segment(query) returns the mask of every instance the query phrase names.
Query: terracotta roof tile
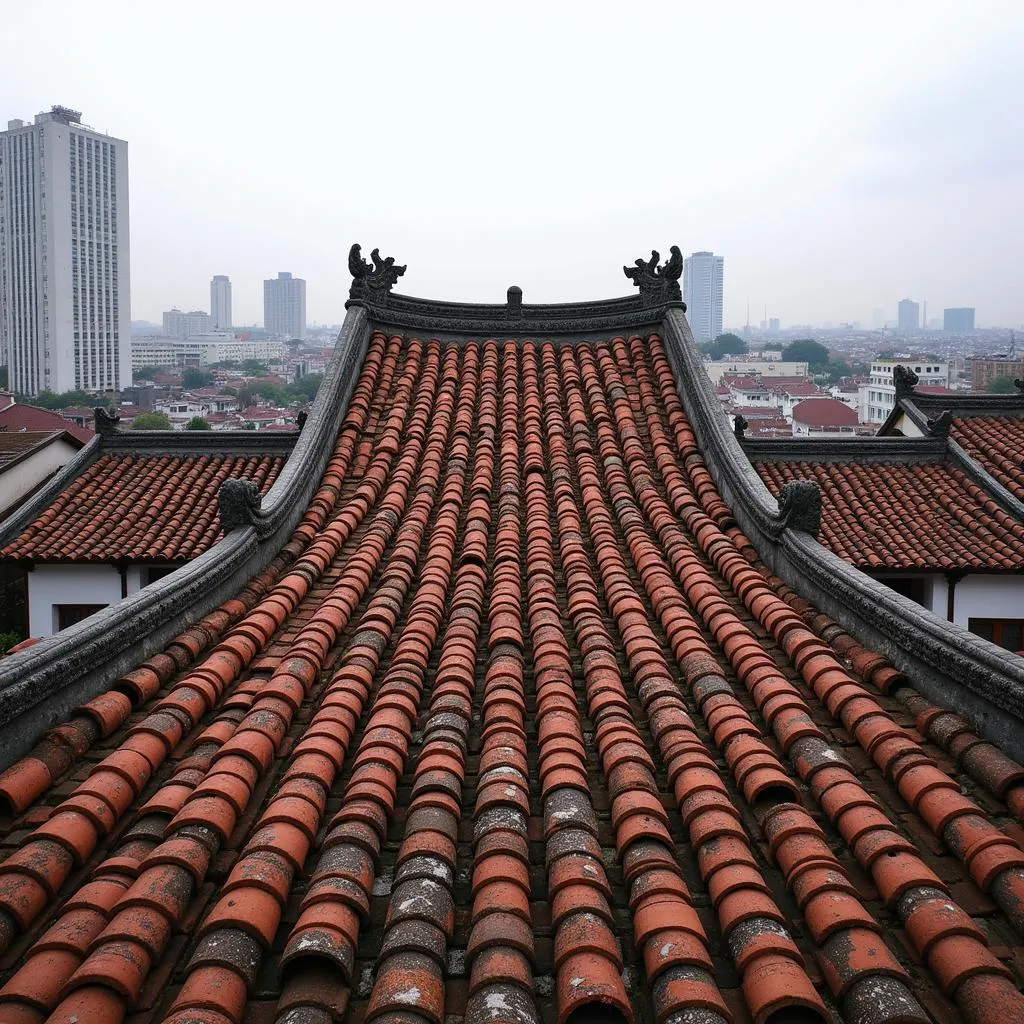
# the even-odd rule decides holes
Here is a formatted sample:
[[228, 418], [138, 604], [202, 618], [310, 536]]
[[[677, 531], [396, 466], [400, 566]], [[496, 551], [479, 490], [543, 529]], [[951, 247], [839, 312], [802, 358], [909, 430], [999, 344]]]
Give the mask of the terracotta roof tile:
[[321, 486], [288, 544], [256, 581], [57, 728], [0, 780], [10, 815], [0, 822], [1, 1019], [218, 1021], [269, 1020], [434, 1022], [684, 1022], [1020, 1020], [1023, 853], [1010, 832], [1024, 813], [1024, 771], [770, 574], [718, 495], [681, 406], [658, 338], [561, 346], [532, 343], [441, 344], [375, 335]]
[[1021, 458], [1024, 451], [1024, 419], [1006, 416], [954, 418], [950, 436], [957, 442], [1007, 489], [1019, 499], [1024, 500], [1024, 463]]
[[943, 571], [962, 569], [1014, 571], [1024, 568], [1024, 526], [1007, 514], [995, 501], [956, 468], [940, 462], [913, 464], [866, 463], [817, 463], [784, 461], [755, 463], [755, 468], [775, 496], [786, 482], [808, 478], [820, 484], [822, 499], [821, 541], [838, 556], [862, 569], [920, 570]]
[[251, 478], [264, 494], [271, 487], [284, 461], [281, 457], [103, 455], [73, 482], [13, 541], [0, 551], [1, 558], [37, 561], [185, 561], [201, 554], [221, 537], [218, 509], [218, 490], [223, 481], [230, 478]]

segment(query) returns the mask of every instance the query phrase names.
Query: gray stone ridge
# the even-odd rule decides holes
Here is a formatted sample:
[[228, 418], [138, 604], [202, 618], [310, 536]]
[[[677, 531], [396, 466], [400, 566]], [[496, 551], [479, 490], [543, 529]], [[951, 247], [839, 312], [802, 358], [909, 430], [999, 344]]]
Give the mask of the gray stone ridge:
[[[926, 696], [969, 717], [977, 730], [1017, 759], [1024, 757], [1024, 660], [938, 617], [838, 558], [803, 527], [814, 525], [812, 494], [792, 495], [781, 509], [750, 461], [770, 452], [781, 458], [802, 450], [800, 443], [738, 440], [705, 372], [685, 317], [676, 309], [667, 310], [661, 330], [679, 394], [712, 475], [741, 529], [753, 542], [765, 563], [806, 599], [836, 620], [865, 646], [883, 653]], [[881, 460], [925, 459], [944, 451], [951, 462], [960, 459], [951, 442], [939, 432], [923, 439], [873, 438], [861, 449]], [[814, 452], [835, 459], [852, 456], [863, 442], [852, 439], [815, 445]], [[932, 396], [914, 395], [913, 401], [929, 408], [929, 418], [935, 419], [942, 409], [931, 407]]]
[[[358, 377], [370, 336], [366, 309], [356, 306], [349, 310], [322, 383], [301, 434], [281, 435], [273, 440], [292, 452], [271, 489], [258, 504], [227, 489], [227, 535], [202, 555], [135, 594], [28, 649], [0, 660], [0, 769], [18, 759], [47, 730], [65, 720], [74, 709], [109, 687], [112, 681], [167, 645], [172, 639], [238, 591], [270, 562], [302, 517], [326, 467]], [[117, 425], [106, 436], [92, 439], [45, 493], [47, 503], [106, 448]], [[136, 450], [173, 441], [168, 432], [127, 432], [112, 442], [130, 445]], [[221, 443], [221, 439], [190, 431], [189, 446]], [[236, 432], [248, 437], [225, 440], [245, 444], [270, 438], [271, 433]]]

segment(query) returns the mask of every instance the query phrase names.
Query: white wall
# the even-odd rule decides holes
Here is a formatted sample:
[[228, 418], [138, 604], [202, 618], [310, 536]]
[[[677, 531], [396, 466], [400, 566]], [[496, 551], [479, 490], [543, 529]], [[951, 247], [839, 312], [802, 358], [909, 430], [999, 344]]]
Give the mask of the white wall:
[[[1024, 576], [1012, 576], [976, 574], [967, 576], [955, 585], [954, 619], [956, 623], [966, 628], [970, 617], [1009, 619], [1024, 619]], [[943, 603], [943, 618], [945, 607]]]
[[22, 501], [26, 495], [72, 459], [78, 451], [64, 440], [58, 440], [48, 445], [0, 474], [0, 521], [6, 518]]
[[56, 616], [54, 606], [60, 604], [113, 604], [122, 598], [121, 574], [110, 564], [40, 564], [27, 574], [29, 617], [29, 635], [36, 637], [49, 636], [56, 632]]

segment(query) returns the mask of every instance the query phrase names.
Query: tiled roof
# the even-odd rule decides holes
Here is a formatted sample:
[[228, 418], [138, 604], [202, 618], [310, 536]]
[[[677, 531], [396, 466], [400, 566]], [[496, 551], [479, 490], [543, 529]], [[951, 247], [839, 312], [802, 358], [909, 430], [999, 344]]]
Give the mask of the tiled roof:
[[792, 417], [795, 421], [810, 426], [852, 426], [858, 423], [858, 413], [840, 400], [831, 398], [810, 398], [802, 401], [793, 406]]
[[[51, 431], [26, 431], [8, 432], [0, 431], [0, 471], [22, 458], [35, 449], [44, 447], [63, 436], [65, 432], [61, 430]], [[73, 442], [76, 448], [82, 444], [73, 438]]]
[[92, 430], [77, 425], [73, 422], [64, 418], [60, 413], [34, 406], [16, 403], [0, 409], [0, 431], [13, 432], [24, 431], [43, 431], [66, 430], [81, 441], [88, 442], [95, 435]]
[[660, 340], [575, 344], [406, 342], [375, 334], [321, 487], [282, 553], [250, 586], [85, 707], [0, 780], [13, 815], [0, 852], [0, 1019], [187, 1024], [382, 1022], [389, 1024], [704, 1024], [1020, 1022], [1024, 916], [1024, 772], [955, 716], [925, 701], [904, 678], [770, 576], [717, 493], [683, 412]]
[[837, 555], [860, 568], [871, 570], [1024, 570], [1024, 526], [1006, 513], [991, 497], [956, 468], [940, 462], [914, 464], [780, 461], [755, 463], [757, 471], [776, 497], [782, 485], [792, 480], [813, 479], [820, 485], [822, 497], [821, 541]]
[[218, 512], [218, 489], [225, 479], [242, 477], [254, 480], [264, 494], [274, 482], [284, 460], [278, 457], [112, 455], [103, 455], [56, 498], [16, 539], [0, 551], [0, 557], [41, 562], [64, 561], [184, 561], [200, 555], [221, 536]]
[[959, 444], [1007, 489], [1019, 499], [1024, 500], [1024, 419], [1006, 416], [954, 417], [950, 437]]

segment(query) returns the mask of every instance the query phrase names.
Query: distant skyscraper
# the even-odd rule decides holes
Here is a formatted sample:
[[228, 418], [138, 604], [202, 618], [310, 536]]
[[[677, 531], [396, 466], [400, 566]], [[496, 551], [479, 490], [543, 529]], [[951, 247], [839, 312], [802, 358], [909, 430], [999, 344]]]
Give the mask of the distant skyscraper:
[[959, 334], [972, 333], [975, 329], [975, 309], [972, 307], [944, 308], [943, 329], [946, 333]]
[[772, 332], [776, 332], [780, 330], [781, 325], [780, 318], [771, 317], [768, 321], [768, 329]]
[[264, 280], [264, 326], [269, 335], [304, 340], [306, 332], [306, 280], [294, 278], [291, 273], [279, 272], [277, 279]]
[[163, 313], [163, 332], [165, 336], [184, 340], [194, 336], [208, 334], [212, 328], [212, 319], [210, 315], [202, 311], [195, 311], [185, 312], [177, 309], [173, 309]]
[[723, 289], [724, 259], [710, 252], [702, 251], [694, 253], [684, 260], [684, 298], [687, 308], [687, 316], [696, 342], [711, 340], [722, 333], [723, 317]]
[[44, 389], [60, 392], [73, 389], [108, 391], [131, 386], [127, 143], [82, 126], [80, 112], [57, 106], [37, 115], [32, 124], [12, 119], [0, 136], [0, 360], [9, 364], [11, 390], [33, 395]]
[[902, 300], [898, 304], [898, 334], [903, 335], [909, 335], [915, 333], [919, 330], [920, 323], [919, 312], [920, 308], [918, 303], [907, 298]]
[[232, 293], [230, 279], [224, 275], [215, 275], [211, 282], [211, 319], [215, 329], [230, 330], [232, 326]]

